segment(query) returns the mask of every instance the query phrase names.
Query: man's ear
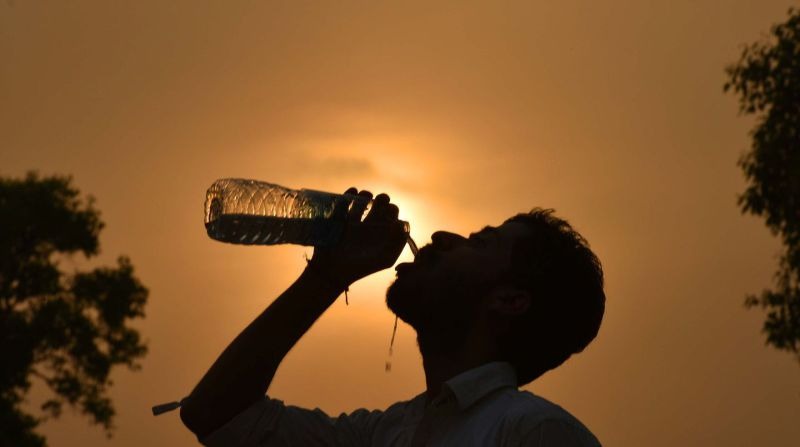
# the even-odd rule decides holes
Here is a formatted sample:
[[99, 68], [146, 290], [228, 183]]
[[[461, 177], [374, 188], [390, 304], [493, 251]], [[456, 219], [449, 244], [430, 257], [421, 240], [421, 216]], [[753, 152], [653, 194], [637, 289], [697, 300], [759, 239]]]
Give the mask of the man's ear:
[[530, 308], [532, 299], [530, 293], [524, 290], [508, 286], [496, 288], [489, 294], [488, 305], [489, 310], [493, 311], [502, 316], [515, 316], [523, 314]]

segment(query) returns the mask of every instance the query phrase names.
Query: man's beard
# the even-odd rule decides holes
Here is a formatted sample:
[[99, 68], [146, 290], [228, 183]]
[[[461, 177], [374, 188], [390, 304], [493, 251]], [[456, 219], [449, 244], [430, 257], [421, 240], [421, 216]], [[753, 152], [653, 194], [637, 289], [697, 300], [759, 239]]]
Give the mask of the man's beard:
[[441, 355], [453, 352], [461, 348], [476, 319], [476, 311], [481, 292], [464, 281], [448, 281], [444, 283], [429, 281], [412, 281], [408, 278], [398, 278], [387, 290], [386, 299], [387, 305], [391, 311], [417, 331], [421, 355]]

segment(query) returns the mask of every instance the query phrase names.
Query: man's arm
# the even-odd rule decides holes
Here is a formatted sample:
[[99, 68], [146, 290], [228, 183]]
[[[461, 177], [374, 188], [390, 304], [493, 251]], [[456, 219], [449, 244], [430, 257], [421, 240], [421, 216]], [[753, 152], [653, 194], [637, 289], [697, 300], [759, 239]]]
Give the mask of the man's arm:
[[[339, 210], [348, 221], [343, 239], [337, 246], [326, 248], [315, 248], [313, 258], [299, 278], [231, 342], [200, 381], [181, 407], [181, 418], [186, 426], [201, 439], [217, 429], [264, 396], [280, 363], [293, 346], [345, 289], [356, 280], [393, 265], [405, 245], [405, 235], [402, 223], [397, 220], [398, 208], [389, 203], [389, 197], [383, 194], [376, 197], [368, 216], [361, 222], [364, 209]], [[363, 190], [360, 194], [372, 198], [370, 193]], [[346, 193], [355, 194], [355, 189], [351, 188]]]

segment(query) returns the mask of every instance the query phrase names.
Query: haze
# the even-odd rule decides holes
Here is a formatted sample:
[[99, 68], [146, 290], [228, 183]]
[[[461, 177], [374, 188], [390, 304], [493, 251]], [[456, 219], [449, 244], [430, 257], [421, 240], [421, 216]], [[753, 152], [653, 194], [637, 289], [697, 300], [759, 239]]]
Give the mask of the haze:
[[[562, 405], [576, 415], [608, 446], [795, 445], [800, 436], [800, 369], [792, 357], [764, 346], [760, 312], [743, 309], [744, 296], [769, 286], [779, 246], [759, 220], [739, 214], [735, 198], [745, 185], [735, 160], [748, 148], [752, 120], [738, 116], [735, 98], [723, 94], [724, 67], [738, 58], [742, 45], [763, 36], [771, 24], [784, 20], [791, 1], [731, 1], [405, 2], [391, 6], [382, 2], [136, 2], [8, 0], [0, 5], [0, 176], [21, 176], [28, 170], [72, 174], [79, 189], [95, 196], [107, 226], [102, 235], [102, 264], [126, 253], [151, 292], [146, 319], [138, 325], [151, 348], [139, 373], [115, 370], [112, 395], [119, 415], [112, 440], [71, 412], [41, 428], [52, 446], [196, 445], [175, 412], [154, 419], [150, 406], [185, 396], [228, 342], [299, 274], [311, 249], [299, 247], [242, 247], [216, 243], [206, 236], [202, 221], [203, 192], [218, 177], [240, 177], [337, 192], [353, 186], [391, 194], [420, 246], [438, 229], [467, 233], [535, 206], [552, 207], [585, 235], [605, 266], [608, 308], [598, 339], [584, 352], [526, 388]], [[413, 332], [401, 324], [390, 374], [384, 371], [393, 319], [383, 301], [394, 272], [386, 270], [352, 286], [349, 307], [339, 300], [291, 353], [279, 371], [270, 394], [289, 403], [338, 413], [360, 407], [380, 408], [423, 391], [424, 382]]]

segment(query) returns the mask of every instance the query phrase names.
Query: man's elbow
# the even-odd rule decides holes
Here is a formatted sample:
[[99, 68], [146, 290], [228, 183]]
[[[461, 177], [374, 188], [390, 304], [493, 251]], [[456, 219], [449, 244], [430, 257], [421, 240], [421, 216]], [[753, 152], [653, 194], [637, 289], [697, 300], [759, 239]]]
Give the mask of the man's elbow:
[[191, 399], [186, 399], [180, 409], [180, 417], [184, 425], [200, 439], [201, 439], [212, 432], [208, 428], [208, 417], [203, 410], [201, 406], [196, 403], [191, 402]]

